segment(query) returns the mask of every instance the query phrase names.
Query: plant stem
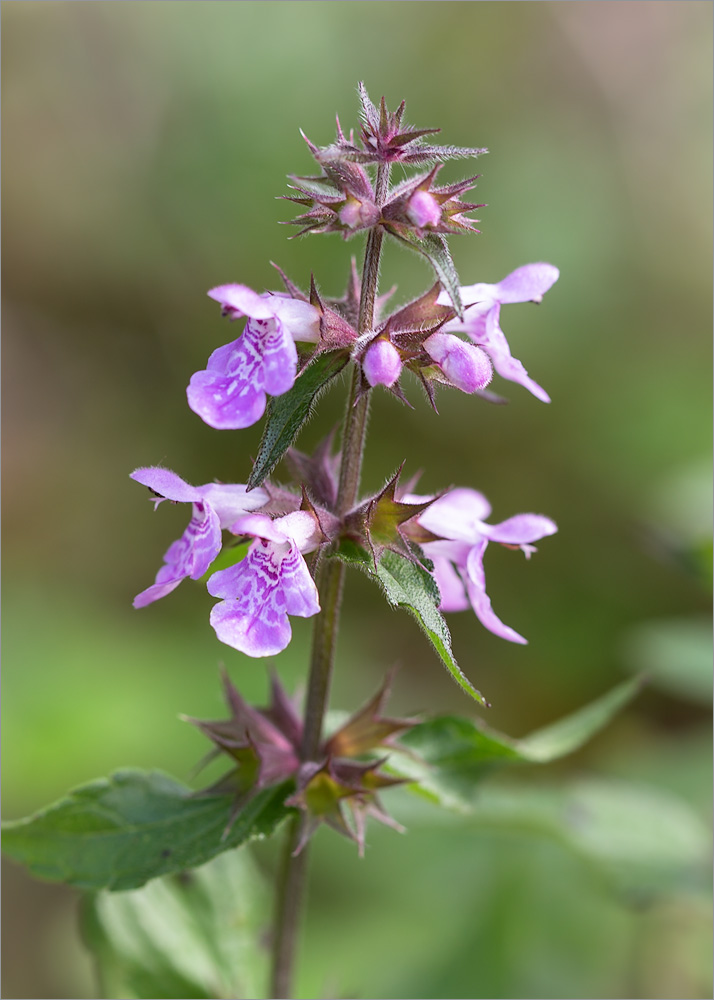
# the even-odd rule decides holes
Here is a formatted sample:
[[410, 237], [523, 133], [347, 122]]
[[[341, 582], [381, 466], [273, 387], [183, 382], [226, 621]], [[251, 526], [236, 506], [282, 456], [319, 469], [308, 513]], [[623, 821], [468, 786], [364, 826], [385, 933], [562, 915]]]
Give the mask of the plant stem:
[[[334, 661], [345, 570], [345, 565], [337, 559], [321, 559], [318, 564], [316, 579], [322, 610], [315, 620], [305, 715], [305, 724], [301, 756], [303, 761], [313, 761], [318, 756]], [[278, 877], [271, 985], [271, 997], [283, 1000], [291, 997], [297, 940], [306, 882], [308, 849], [306, 845], [296, 854], [300, 842], [301, 817], [296, 815], [291, 822], [287, 834], [282, 864]], [[344, 419], [337, 513], [342, 518], [357, 501], [368, 418], [369, 393], [357, 398], [361, 383], [361, 369], [355, 364]], [[368, 234], [362, 277], [358, 334], [368, 332], [373, 326], [383, 234], [382, 227], [376, 226]], [[381, 206], [387, 198], [390, 165], [379, 165], [376, 181], [377, 206]]]

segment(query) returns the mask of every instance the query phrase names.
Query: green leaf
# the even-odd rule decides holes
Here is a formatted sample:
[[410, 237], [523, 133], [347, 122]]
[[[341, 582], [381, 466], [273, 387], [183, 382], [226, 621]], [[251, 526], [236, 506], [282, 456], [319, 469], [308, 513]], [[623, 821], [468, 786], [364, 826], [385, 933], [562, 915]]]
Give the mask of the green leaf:
[[427, 258], [433, 267], [438, 279], [447, 293], [459, 317], [463, 317], [463, 307], [460, 295], [459, 277], [449, 251], [448, 246], [444, 237], [435, 233], [427, 233], [421, 237], [412, 231], [406, 230], [392, 233], [395, 237]]
[[261, 945], [262, 925], [268, 902], [265, 887], [246, 850], [226, 853], [190, 873], [157, 879], [142, 888], [130, 892], [93, 894], [85, 899], [82, 914], [83, 938], [94, 954], [101, 975], [102, 995], [111, 998], [149, 998], [172, 997], [193, 998], [261, 997], [266, 976], [267, 952]]
[[373, 557], [368, 552], [350, 540], [343, 540], [335, 556], [347, 563], [358, 567], [379, 584], [390, 604], [395, 607], [403, 607], [414, 616], [454, 680], [464, 691], [481, 704], [488, 705], [482, 694], [474, 687], [463, 673], [453, 655], [449, 630], [438, 608], [440, 596], [432, 576], [426, 569], [391, 551], [384, 551], [375, 568]]
[[509, 762], [546, 763], [574, 752], [603, 727], [638, 691], [641, 683], [638, 678], [623, 683], [592, 703], [551, 725], [536, 731], [523, 739], [513, 739], [486, 726], [483, 722], [448, 716], [435, 718], [419, 725], [402, 735], [399, 742], [412, 754], [390, 754], [389, 770], [420, 784], [413, 786], [413, 790], [439, 804], [463, 812], [469, 812], [476, 808], [475, 786], [495, 765]]
[[309, 418], [314, 402], [330, 381], [344, 368], [348, 361], [348, 355], [343, 349], [322, 353], [300, 374], [291, 390], [279, 396], [271, 398], [268, 405], [266, 423], [248, 486], [254, 488], [260, 486], [292, 444], [305, 421]]
[[706, 826], [692, 808], [676, 796], [659, 788], [613, 779], [588, 778], [557, 787], [483, 786], [472, 811], [473, 823], [480, 828], [548, 835], [592, 863], [619, 889], [627, 893], [650, 894], [710, 885], [710, 836]]
[[75, 789], [68, 797], [29, 818], [3, 824], [3, 849], [6, 855], [27, 866], [35, 877], [64, 882], [86, 889], [132, 889], [158, 876], [199, 866], [222, 852], [256, 838], [270, 836], [290, 811], [283, 804], [287, 791], [285, 784], [260, 791], [238, 814], [227, 836], [223, 838], [234, 805], [231, 796], [195, 797], [188, 787], [157, 771], [124, 770]]

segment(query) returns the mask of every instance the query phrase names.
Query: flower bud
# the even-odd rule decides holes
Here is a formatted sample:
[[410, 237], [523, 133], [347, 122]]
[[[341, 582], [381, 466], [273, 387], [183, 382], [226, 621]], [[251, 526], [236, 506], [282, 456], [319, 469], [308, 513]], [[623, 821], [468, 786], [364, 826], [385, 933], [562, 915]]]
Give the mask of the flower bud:
[[348, 198], [344, 205], [340, 210], [338, 214], [339, 221], [348, 228], [356, 230], [371, 227], [378, 221], [380, 213], [378, 209], [373, 203], [360, 201], [354, 198]]
[[423, 346], [427, 353], [439, 366], [449, 382], [464, 392], [471, 393], [484, 388], [492, 379], [492, 366], [489, 358], [484, 351], [472, 344], [465, 342], [452, 334], [437, 332], [425, 340]]
[[415, 226], [419, 229], [438, 226], [441, 221], [442, 212], [439, 204], [432, 194], [425, 190], [419, 189], [412, 195], [407, 204], [406, 215]]
[[380, 384], [390, 387], [396, 382], [399, 377], [402, 365], [401, 358], [397, 349], [389, 340], [381, 338], [372, 343], [366, 352], [362, 362], [363, 370], [369, 384], [373, 387]]

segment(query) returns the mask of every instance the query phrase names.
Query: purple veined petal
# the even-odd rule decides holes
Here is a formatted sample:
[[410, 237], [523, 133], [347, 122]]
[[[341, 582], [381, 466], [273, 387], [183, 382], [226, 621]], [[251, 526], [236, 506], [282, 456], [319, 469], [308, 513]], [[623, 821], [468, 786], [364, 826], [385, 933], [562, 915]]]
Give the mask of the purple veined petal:
[[222, 307], [228, 311], [261, 319], [267, 319], [274, 314], [269, 302], [269, 296], [259, 294], [248, 287], [240, 284], [226, 284], [212, 288], [207, 292], [208, 296], [220, 303]]
[[156, 583], [164, 583], [169, 568], [175, 576], [190, 577], [195, 580], [200, 579], [221, 550], [222, 540], [220, 523], [216, 513], [209, 504], [196, 503], [193, 507], [193, 515], [182, 536], [170, 546], [164, 557], [165, 566], [158, 573]]
[[262, 387], [269, 394], [275, 396], [281, 395], [291, 389], [295, 381], [298, 361], [296, 345], [285, 325], [276, 317], [265, 320], [249, 319], [241, 339], [250, 341], [254, 350], [260, 354], [262, 359]]
[[246, 324], [243, 336], [213, 352], [208, 360], [208, 369], [194, 374], [187, 389], [188, 404], [208, 425], [218, 429], [240, 429], [250, 426], [262, 417], [266, 404], [263, 361], [261, 340], [250, 333], [250, 324]]
[[201, 499], [201, 490], [197, 487], [193, 487], [172, 471], [159, 467], [143, 467], [135, 470], [130, 474], [131, 478], [167, 499], [178, 502], [193, 502]]
[[309, 303], [283, 295], [277, 294], [270, 296], [269, 301], [274, 314], [286, 329], [293, 341], [317, 343], [320, 337], [320, 312]]
[[289, 614], [306, 618], [321, 612], [317, 588], [305, 562], [296, 545], [292, 544], [287, 554], [282, 558], [280, 570], [281, 584], [285, 600], [285, 609]]
[[434, 567], [433, 574], [440, 592], [441, 599], [439, 609], [444, 612], [454, 612], [466, 610], [469, 606], [463, 581], [448, 559], [438, 556], [433, 559]]
[[213, 574], [208, 582], [209, 594], [227, 599], [215, 606], [211, 613], [210, 621], [221, 641], [253, 657], [275, 655], [287, 646], [292, 634], [287, 614], [285, 593], [282, 583], [282, 566], [285, 558], [295, 548], [288, 543], [280, 545], [259, 538], [254, 542], [244, 560], [230, 569]]
[[493, 287], [495, 293], [493, 297], [502, 304], [528, 302], [526, 301], [540, 302], [545, 294], [559, 278], [559, 270], [551, 264], [540, 262], [522, 266], [518, 268]]
[[181, 582], [185, 578], [184, 576], [159, 584], [154, 584], [140, 593], [134, 598], [133, 607], [138, 609], [146, 606], [151, 603], [162, 598], [172, 592]]
[[483, 350], [449, 333], [436, 332], [424, 341], [423, 346], [429, 355], [439, 366], [452, 385], [464, 392], [471, 393], [484, 388], [491, 380], [493, 372], [490, 360]]
[[164, 555], [164, 564], [157, 573], [154, 585], [141, 592], [134, 600], [133, 605], [137, 608], [146, 606], [173, 591], [183, 579], [189, 577], [195, 580], [203, 575], [220, 551], [222, 542], [220, 523], [217, 515], [209, 504], [195, 503], [193, 507], [193, 515], [181, 538], [173, 542]]
[[266, 394], [249, 383], [239, 383], [237, 379], [220, 375], [207, 371], [202, 371], [194, 374], [187, 389], [187, 397], [190, 408], [210, 426], [216, 429], [242, 429], [253, 425], [263, 416], [267, 402]]
[[[487, 315], [485, 334], [479, 336], [479, 344], [491, 357], [495, 369], [503, 378], [518, 383], [527, 389], [537, 398], [546, 403], [551, 401], [545, 390], [529, 377], [522, 363], [511, 355], [508, 343], [499, 325], [499, 314], [500, 308], [497, 304]], [[469, 335], [472, 335], [469, 328]]]
[[520, 546], [526, 543], [530, 543], [551, 535], [557, 532], [557, 525], [550, 519], [542, 515], [528, 513], [514, 516], [498, 524], [492, 525], [482, 524], [482, 534], [489, 540], [503, 544]]
[[485, 574], [483, 568], [483, 555], [489, 541], [485, 540], [473, 547], [469, 555], [465, 569], [462, 573], [468, 596], [472, 607], [478, 619], [489, 631], [502, 638], [515, 643], [527, 644], [527, 640], [513, 629], [501, 621], [492, 609], [491, 601], [486, 592], [485, 585]]
[[230, 527], [238, 517], [248, 512], [256, 510], [265, 505], [269, 499], [267, 492], [261, 488], [256, 488], [248, 492], [246, 485], [209, 483], [196, 488], [215, 511], [219, 519], [221, 528], [226, 529]]
[[433, 503], [418, 519], [420, 524], [435, 534], [451, 539], [474, 543], [482, 537], [481, 523], [491, 512], [491, 505], [480, 492], [467, 488], [458, 488], [448, 492]]

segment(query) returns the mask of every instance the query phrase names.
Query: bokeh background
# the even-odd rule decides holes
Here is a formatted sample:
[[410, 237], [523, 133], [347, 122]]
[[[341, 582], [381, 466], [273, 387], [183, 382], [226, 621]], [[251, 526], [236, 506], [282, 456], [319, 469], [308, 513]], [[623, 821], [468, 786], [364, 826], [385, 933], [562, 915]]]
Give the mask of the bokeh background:
[[[128, 474], [135, 466], [164, 463], [192, 482], [246, 480], [261, 428], [230, 434], [210, 430], [185, 406], [185, 385], [229, 332], [205, 290], [224, 281], [276, 288], [272, 259], [305, 287], [312, 269], [326, 295], [339, 295], [361, 238], [344, 245], [336, 235], [288, 241], [285, 174], [314, 172], [298, 126], [318, 145], [332, 141], [335, 112], [346, 127], [357, 122], [356, 82], [395, 105], [404, 97], [410, 123], [442, 128], [442, 141], [491, 149], [478, 163], [481, 236], [451, 240], [462, 282], [497, 281], [520, 264], [544, 259], [560, 266], [562, 277], [540, 306], [507, 306], [501, 319], [515, 354], [553, 397], [547, 407], [513, 384], [496, 381], [508, 407], [444, 391], [436, 417], [414, 383], [405, 388], [416, 410], [375, 392], [363, 486], [376, 489], [403, 459], [427, 492], [457, 482], [486, 492], [498, 521], [523, 510], [548, 513], [561, 527], [530, 563], [502, 548], [487, 553], [488, 588], [497, 612], [531, 641], [517, 648], [485, 632], [470, 614], [450, 617], [456, 653], [468, 675], [493, 703], [488, 722], [518, 736], [581, 705], [633, 671], [647, 668], [652, 682], [627, 713], [570, 762], [524, 782], [566, 782], [584, 774], [672, 796], [695, 822], [709, 823], [711, 795], [709, 721], [710, 432], [712, 7], [704, 2], [51, 2], [2, 6], [4, 434], [4, 816], [17, 818], [120, 766], [161, 767], [184, 780], [206, 747], [177, 713], [213, 718], [220, 710], [219, 661], [250, 699], [264, 696], [266, 668], [219, 644], [206, 620], [212, 601], [200, 586], [186, 582], [168, 600], [136, 613], [131, 598], [152, 581], [166, 547], [183, 529], [186, 511], [163, 504], [156, 515]], [[319, 836], [300, 989], [303, 996], [578, 997], [707, 997], [710, 905], [698, 879], [674, 879], [643, 902], [624, 896], [551, 837], [480, 831], [430, 817], [403, 836], [372, 829], [366, 861], [331, 833]], [[393, 698], [394, 711], [474, 711], [438, 664], [413, 622], [386, 608], [365, 579], [349, 579], [333, 705], [349, 709], [368, 696], [392, 663], [402, 663]], [[32, 881], [10, 864], [4, 872], [4, 997], [92, 997], [97, 989], [75, 925], [75, 893]], [[432, 281], [421, 260], [389, 244], [382, 277], [404, 303]], [[292, 645], [276, 662], [287, 686], [300, 685], [311, 623], [296, 620]], [[299, 443], [307, 449], [341, 416], [343, 387], [334, 386]], [[410, 809], [397, 795], [393, 809], [404, 820]], [[269, 872], [269, 847], [258, 858]]]

